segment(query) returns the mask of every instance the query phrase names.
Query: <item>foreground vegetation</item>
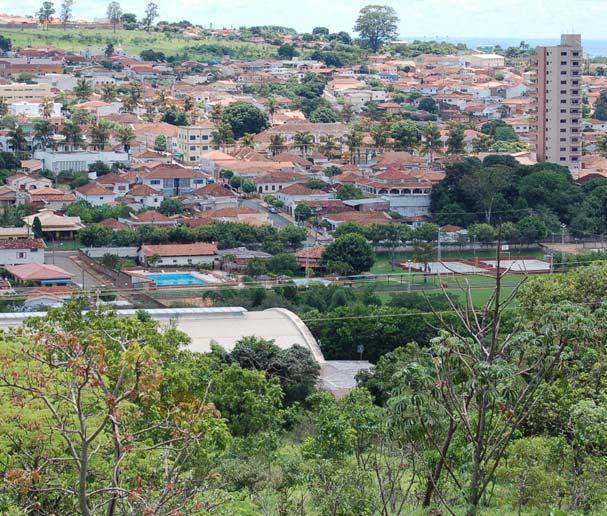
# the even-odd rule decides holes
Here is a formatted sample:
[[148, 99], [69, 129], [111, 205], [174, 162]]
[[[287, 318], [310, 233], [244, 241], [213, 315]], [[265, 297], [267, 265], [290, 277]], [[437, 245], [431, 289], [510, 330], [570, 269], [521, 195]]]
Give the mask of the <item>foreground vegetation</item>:
[[[122, 319], [103, 309], [81, 315], [79, 301], [2, 336], [0, 344], [0, 471], [2, 475], [0, 510], [3, 514], [305, 514], [322, 515], [438, 513], [463, 514], [602, 514], [606, 507], [607, 442], [604, 431], [607, 420], [605, 401], [607, 264], [596, 262], [566, 274], [532, 278], [517, 291], [514, 305], [497, 284], [492, 297], [483, 309], [437, 297], [422, 311], [419, 299], [403, 299], [401, 307], [377, 307], [370, 293], [343, 300], [343, 291], [335, 290], [329, 305], [306, 318], [313, 331], [342, 340], [334, 356], [346, 358], [362, 343], [372, 353], [376, 368], [359, 375], [359, 388], [341, 400], [313, 388], [319, 369], [303, 347], [282, 351], [268, 341], [245, 337], [230, 354], [218, 347], [206, 355], [186, 351], [187, 337], [171, 327], [161, 330], [145, 313]], [[303, 306], [329, 302], [326, 291], [315, 300], [292, 290], [292, 303]]]

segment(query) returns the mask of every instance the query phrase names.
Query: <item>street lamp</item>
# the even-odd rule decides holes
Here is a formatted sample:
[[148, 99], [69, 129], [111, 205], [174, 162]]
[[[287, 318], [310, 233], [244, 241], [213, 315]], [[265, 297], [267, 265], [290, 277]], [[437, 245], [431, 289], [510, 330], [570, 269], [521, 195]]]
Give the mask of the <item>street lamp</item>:
[[565, 223], [562, 223], [561, 226], [561, 242], [562, 246], [564, 246], [565, 234], [565, 230], [567, 226]]

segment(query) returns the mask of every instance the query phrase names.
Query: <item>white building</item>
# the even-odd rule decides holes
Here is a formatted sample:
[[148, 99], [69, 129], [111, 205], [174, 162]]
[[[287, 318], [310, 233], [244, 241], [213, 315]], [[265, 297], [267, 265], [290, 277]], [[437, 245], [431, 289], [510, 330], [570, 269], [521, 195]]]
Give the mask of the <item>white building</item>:
[[216, 244], [198, 242], [200, 243], [186, 244], [152, 245], [143, 245], [138, 252], [138, 259], [141, 264], [146, 264], [153, 267], [170, 266], [174, 267], [185, 266], [189, 266], [201, 264], [210, 264], [216, 259], [218, 250]]
[[91, 151], [81, 150], [70, 152], [64, 152], [48, 150], [36, 150], [34, 153], [34, 158], [42, 161], [44, 169], [50, 170], [57, 175], [62, 171], [71, 170], [77, 172], [84, 171], [88, 171], [89, 166], [96, 162], [100, 161], [110, 166], [116, 163], [128, 164], [129, 160], [128, 153], [112, 151]]
[[76, 189], [75, 194], [77, 199], [84, 200], [95, 206], [100, 206], [112, 203], [116, 200], [117, 194], [112, 191], [105, 188], [97, 183], [92, 182]]
[[[41, 118], [41, 103], [37, 102], [14, 102], [9, 105], [9, 112], [14, 116], [24, 116], [30, 118]], [[53, 101], [53, 110], [51, 116], [57, 117], [61, 116], [61, 104]]]
[[34, 238], [18, 239], [0, 239], [0, 266], [25, 264], [34, 263], [44, 264], [44, 256], [45, 244], [42, 239]]

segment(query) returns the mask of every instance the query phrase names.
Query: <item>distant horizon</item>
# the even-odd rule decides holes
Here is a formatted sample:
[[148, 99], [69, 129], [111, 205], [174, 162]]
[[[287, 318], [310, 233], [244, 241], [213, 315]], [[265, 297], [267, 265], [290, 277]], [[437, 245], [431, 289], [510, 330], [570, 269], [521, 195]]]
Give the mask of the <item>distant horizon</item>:
[[[486, 38], [475, 34], [481, 31], [496, 39], [555, 39], [562, 33], [580, 32], [591, 40], [600, 40], [605, 37], [603, 21], [607, 18], [607, 3], [603, 0], [552, 0], [548, 9], [545, 0], [508, 0], [488, 6], [486, 0], [372, 0], [299, 0], [295, 1], [277, 0], [155, 0], [159, 8], [159, 20], [178, 21], [185, 19], [207, 27], [211, 21], [215, 27], [233, 27], [263, 25], [279, 25], [292, 27], [301, 32], [311, 32], [315, 26], [326, 26], [333, 32], [344, 30], [351, 33], [360, 9], [369, 4], [384, 4], [393, 7], [400, 18], [399, 33], [416, 32], [422, 34], [452, 34], [459, 31], [459, 38]], [[93, 0], [74, 0], [73, 13], [75, 18], [88, 19], [104, 17], [109, 0], [101, 3]], [[23, 0], [17, 3], [12, 0], [0, 0], [0, 12], [12, 15], [33, 15], [39, 8], [43, 0]], [[148, 0], [118, 0], [124, 12], [132, 12], [141, 18]], [[55, 7], [58, 12], [62, 0], [54, 0]]]

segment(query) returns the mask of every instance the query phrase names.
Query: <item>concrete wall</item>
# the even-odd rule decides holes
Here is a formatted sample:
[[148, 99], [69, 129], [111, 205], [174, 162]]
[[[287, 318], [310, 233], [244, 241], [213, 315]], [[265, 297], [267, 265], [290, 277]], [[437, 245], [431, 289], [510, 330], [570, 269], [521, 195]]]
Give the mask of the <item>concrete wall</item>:
[[80, 251], [86, 255], [92, 258], [100, 258], [107, 254], [111, 254], [116, 255], [120, 257], [127, 258], [136, 258], [138, 247], [98, 247], [96, 248], [81, 248]]

